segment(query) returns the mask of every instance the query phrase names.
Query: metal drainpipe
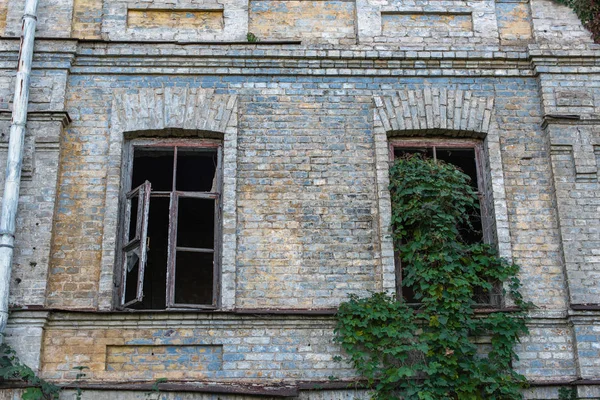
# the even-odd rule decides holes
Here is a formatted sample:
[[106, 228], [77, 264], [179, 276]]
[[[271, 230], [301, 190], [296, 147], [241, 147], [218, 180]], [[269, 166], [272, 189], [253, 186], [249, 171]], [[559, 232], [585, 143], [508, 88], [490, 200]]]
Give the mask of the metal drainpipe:
[[4, 188], [0, 218], [0, 344], [3, 340], [3, 335], [8, 321], [8, 305], [14, 244], [16, 219], [19, 195], [24, 139], [26, 128], [31, 69], [37, 16], [36, 16], [38, 0], [26, 0], [24, 14], [22, 20], [22, 29], [12, 113]]

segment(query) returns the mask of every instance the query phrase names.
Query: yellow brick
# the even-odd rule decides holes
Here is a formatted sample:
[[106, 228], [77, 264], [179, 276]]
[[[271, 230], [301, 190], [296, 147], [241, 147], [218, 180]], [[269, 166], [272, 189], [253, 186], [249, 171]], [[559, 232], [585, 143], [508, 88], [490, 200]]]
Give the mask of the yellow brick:
[[101, 0], [74, 0], [73, 8], [72, 37], [82, 39], [101, 39], [101, 20], [103, 1]]
[[8, 9], [8, 0], [0, 0], [0, 36], [4, 34], [6, 26], [7, 13]]
[[223, 28], [223, 10], [204, 10], [200, 11], [194, 10], [143, 10], [129, 9], [127, 16], [127, 23], [129, 28], [161, 28], [184, 29], [207, 30], [219, 30]]

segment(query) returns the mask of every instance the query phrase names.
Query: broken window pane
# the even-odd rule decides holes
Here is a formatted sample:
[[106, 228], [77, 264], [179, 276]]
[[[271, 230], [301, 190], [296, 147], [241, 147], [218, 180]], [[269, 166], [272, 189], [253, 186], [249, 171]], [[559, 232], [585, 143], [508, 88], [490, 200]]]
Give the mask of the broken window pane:
[[215, 199], [202, 199], [179, 197], [177, 232], [177, 247], [184, 247], [210, 249], [214, 249], [214, 219]]
[[175, 278], [175, 304], [184, 304], [207, 305], [213, 304], [213, 282], [214, 278], [213, 257], [213, 253], [205, 253], [182, 251], [177, 251]]
[[135, 239], [137, 234], [138, 234], [137, 230], [138, 216], [138, 208], [139, 196], [135, 196], [130, 199], [130, 221], [128, 231], [128, 241], [131, 241]]
[[213, 149], [178, 148], [177, 163], [176, 190], [181, 191], [204, 192], [212, 192], [216, 180], [217, 162], [217, 151]]
[[151, 182], [153, 191], [172, 191], [173, 182], [174, 149], [154, 148], [135, 148], [134, 153], [132, 180], [132, 188], [138, 186], [147, 180]]
[[126, 259], [125, 266], [126, 270], [125, 275], [125, 290], [124, 303], [128, 303], [135, 300], [137, 296], [138, 281], [139, 273], [140, 260], [139, 247], [126, 254]]

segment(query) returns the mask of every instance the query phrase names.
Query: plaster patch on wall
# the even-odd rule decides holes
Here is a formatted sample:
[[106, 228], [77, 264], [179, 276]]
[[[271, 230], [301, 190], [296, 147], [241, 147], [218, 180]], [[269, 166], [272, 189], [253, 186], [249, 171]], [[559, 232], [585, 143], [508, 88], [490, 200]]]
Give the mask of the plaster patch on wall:
[[533, 38], [531, 24], [530, 22], [531, 18], [529, 4], [527, 3], [497, 3], [497, 11], [498, 27], [501, 40], [530, 40]]
[[223, 359], [223, 347], [219, 345], [127, 345], [123, 346], [106, 346], [106, 371], [113, 371], [155, 370], [183, 371], [189, 370], [202, 371], [217, 371], [222, 369]]
[[472, 35], [473, 29], [472, 13], [446, 13], [424, 12], [394, 12], [392, 13], [382, 13], [382, 34], [385, 36], [394, 36], [398, 37], [413, 36], [431, 36], [432, 34], [436, 36], [459, 36]]
[[133, 28], [154, 29], [161, 28], [182, 29], [209, 30], [222, 30], [224, 25], [223, 16], [223, 10], [180, 10], [158, 9], [129, 9], [127, 12], [127, 24], [128, 28]]
[[308, 1], [286, 0], [255, 0], [250, 3], [249, 31], [253, 33], [261, 40], [301, 40], [305, 42], [322, 42], [346, 44], [355, 44], [356, 36], [354, 24], [355, 16], [355, 3], [351, 1]]

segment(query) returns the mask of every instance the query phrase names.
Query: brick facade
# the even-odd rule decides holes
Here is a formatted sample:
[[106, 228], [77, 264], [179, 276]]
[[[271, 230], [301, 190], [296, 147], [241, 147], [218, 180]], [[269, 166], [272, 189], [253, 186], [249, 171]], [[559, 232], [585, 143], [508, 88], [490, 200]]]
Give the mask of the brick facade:
[[[152, 382], [164, 376], [172, 387], [160, 398], [245, 400], [258, 393], [274, 399], [289, 397], [307, 400], [367, 399], [369, 394], [352, 386], [358, 378], [350, 366], [336, 357], [341, 351], [333, 341], [334, 309], [351, 294], [361, 295], [395, 288], [393, 245], [389, 234], [390, 208], [388, 177], [390, 138], [467, 138], [482, 142], [483, 187], [486, 193], [486, 240], [496, 245], [502, 256], [520, 263], [524, 298], [535, 303], [529, 335], [520, 342], [515, 367], [531, 381], [527, 399], [556, 399], [559, 386], [572, 385], [583, 399], [600, 398], [600, 234], [598, 166], [600, 159], [600, 49], [570, 10], [549, 0], [413, 1], [404, 0], [226, 1], [41, 0], [34, 61], [10, 300], [13, 307], [6, 338], [24, 360], [46, 378], [63, 384], [73, 381], [77, 366], [88, 366], [84, 399], [131, 399], [152, 395]], [[120, 310], [124, 181], [130, 169], [123, 154], [128, 142], [138, 138], [196, 141], [213, 140], [222, 144], [216, 309]], [[0, 2], [0, 164], [5, 162], [23, 0]], [[20, 399], [20, 389], [3, 389], [0, 399]], [[249, 31], [260, 40], [255, 43], [246, 42]]]

